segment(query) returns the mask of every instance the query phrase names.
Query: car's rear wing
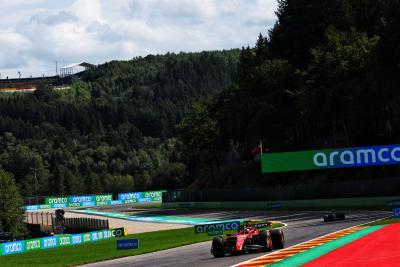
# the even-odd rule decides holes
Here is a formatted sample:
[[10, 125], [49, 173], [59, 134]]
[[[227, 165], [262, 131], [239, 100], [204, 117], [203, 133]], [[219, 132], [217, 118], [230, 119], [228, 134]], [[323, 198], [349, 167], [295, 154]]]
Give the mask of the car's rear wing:
[[271, 228], [272, 226], [272, 222], [270, 221], [266, 221], [252, 220], [248, 220], [243, 222], [245, 226], [249, 226], [257, 228], [262, 228], [269, 227]]

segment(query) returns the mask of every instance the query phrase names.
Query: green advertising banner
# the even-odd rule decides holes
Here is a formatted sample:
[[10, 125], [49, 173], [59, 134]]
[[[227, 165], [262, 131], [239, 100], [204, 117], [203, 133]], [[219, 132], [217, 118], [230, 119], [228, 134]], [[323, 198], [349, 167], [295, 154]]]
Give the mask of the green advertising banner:
[[97, 203], [97, 205], [105, 205], [109, 204], [109, 202], [113, 200], [113, 196], [112, 194], [109, 194], [105, 195], [95, 195], [94, 198], [95, 203]]
[[149, 202], [162, 202], [162, 193], [167, 191], [165, 190], [159, 190], [161, 191], [156, 191], [136, 192], [122, 193], [118, 194], [118, 200], [123, 201], [125, 204], [130, 203], [135, 203], [140, 202], [138, 203]]
[[59, 206], [64, 205], [67, 207], [76, 207], [92, 205], [107, 205], [111, 200], [112, 202], [113, 198], [112, 194], [105, 194], [101, 195], [92, 195], [76, 196], [54, 197], [49, 197], [45, 199], [46, 206], [47, 205], [61, 205]]
[[315, 153], [320, 151], [300, 151], [298, 152], [294, 152], [272, 153], [262, 154], [261, 162], [262, 168], [262, 172], [265, 173], [279, 172], [288, 171], [292, 171], [305, 170], [316, 169], [313, 163], [313, 157]]
[[368, 166], [375, 166], [396, 164], [400, 164], [400, 145], [384, 145], [382, 146], [356, 147], [332, 149], [289, 152], [277, 153], [267, 153], [262, 155], [261, 163], [263, 173], [305, 170], [337, 168], [346, 168]]
[[72, 236], [70, 235], [65, 235], [61, 236], [58, 236], [58, 243], [59, 241], [58, 245], [59, 247], [68, 246], [72, 245]]
[[83, 242], [84, 243], [92, 241], [91, 234], [89, 233], [85, 234], [82, 234], [82, 238]]
[[26, 251], [29, 251], [38, 250], [42, 249], [41, 243], [41, 239], [39, 238], [37, 239], [26, 240], [25, 243]]
[[161, 190], [163, 191], [153, 191], [141, 192], [142, 194], [141, 202], [161, 202], [162, 200], [162, 193], [167, 191], [165, 190]]
[[59, 204], [68, 204], [69, 202], [69, 197], [49, 197], [51, 198], [46, 198], [45, 201], [46, 205]]

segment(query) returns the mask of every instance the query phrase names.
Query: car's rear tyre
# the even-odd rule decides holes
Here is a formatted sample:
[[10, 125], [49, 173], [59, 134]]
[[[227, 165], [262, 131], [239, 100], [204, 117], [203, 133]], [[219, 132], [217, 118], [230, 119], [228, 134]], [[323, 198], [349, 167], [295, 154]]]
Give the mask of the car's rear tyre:
[[273, 244], [271, 238], [271, 237], [266, 230], [262, 230], [260, 233], [259, 238], [259, 245], [261, 245], [265, 247], [261, 250], [265, 252], [266, 252], [274, 250], [273, 249]]
[[277, 249], [281, 249], [284, 248], [284, 235], [282, 230], [280, 229], [273, 229], [275, 230], [270, 230], [270, 234], [273, 246], [273, 248]]
[[216, 236], [218, 237], [214, 237], [212, 243], [212, 249], [214, 257], [218, 258], [219, 257], [223, 257], [225, 256], [224, 239], [222, 236]]

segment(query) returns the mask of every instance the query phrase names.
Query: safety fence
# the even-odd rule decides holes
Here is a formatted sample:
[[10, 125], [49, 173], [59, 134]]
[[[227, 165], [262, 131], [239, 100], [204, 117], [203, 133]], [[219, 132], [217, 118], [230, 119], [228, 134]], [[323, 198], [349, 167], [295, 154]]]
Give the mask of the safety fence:
[[[109, 224], [108, 220], [91, 218], [63, 218], [63, 225], [65, 229], [65, 232], [72, 233], [79, 233], [83, 232], [88, 231], [102, 230], [109, 229]], [[56, 229], [56, 215], [52, 212], [48, 212], [38, 211], [36, 212], [30, 212], [26, 214], [25, 222], [28, 224], [33, 225], [47, 226], [47, 229], [52, 232]]]
[[65, 226], [67, 232], [76, 233], [80, 232], [84, 229], [89, 230], [104, 230], [109, 229], [109, 224], [108, 220], [89, 218], [65, 218], [64, 221], [64, 228]]
[[345, 209], [363, 209], [386, 210], [391, 210], [395, 207], [400, 207], [400, 196], [389, 196], [385, 197], [354, 198], [320, 199], [298, 200], [266, 201], [225, 201], [189, 202], [166, 202], [162, 203], [162, 207], [166, 209], [221, 209], [228, 210], [232, 209], [261, 210], [275, 210], [279, 209], [288, 210], [318, 210]]
[[52, 226], [55, 219], [55, 214], [51, 212], [31, 212], [26, 214], [25, 222], [29, 224], [35, 224], [39, 225]]
[[25, 240], [9, 242], [1, 244], [1, 255], [3, 256], [7, 255], [27, 252], [31, 251], [48, 249], [62, 247], [73, 246], [77, 245], [91, 242], [95, 242], [112, 238], [121, 237], [126, 235], [124, 228], [115, 228], [117, 229], [104, 230], [91, 232], [80, 234], [76, 234], [53, 236], [41, 238]]
[[400, 178], [383, 178], [381, 179], [376, 179], [353, 181], [306, 184], [302, 184], [283, 186], [279, 186], [260, 188], [243, 188], [227, 189], [223, 188], [217, 189], [208, 189], [196, 191], [169, 191], [163, 194], [163, 203], [170, 202], [191, 202], [250, 201], [272, 201], [295, 200], [320, 199], [341, 198], [354, 198], [369, 197], [392, 196], [398, 196], [400, 185]]
[[76, 207], [89, 207], [107, 205], [119, 205], [137, 203], [162, 203], [162, 194], [166, 190], [160, 190], [158, 191], [134, 192], [126, 193], [122, 193], [118, 194], [118, 197], [115, 201], [112, 194], [92, 195], [67, 196], [45, 197], [35, 198], [37, 205], [29, 205], [25, 206], [26, 211], [31, 211], [47, 209], [60, 209]]

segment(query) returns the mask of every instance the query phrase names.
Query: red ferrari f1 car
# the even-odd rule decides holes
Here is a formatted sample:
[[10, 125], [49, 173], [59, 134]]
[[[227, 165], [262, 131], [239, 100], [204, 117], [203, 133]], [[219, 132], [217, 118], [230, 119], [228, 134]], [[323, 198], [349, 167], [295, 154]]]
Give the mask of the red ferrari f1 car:
[[[258, 251], [270, 251], [274, 249], [279, 249], [284, 247], [284, 235], [281, 229], [272, 229], [272, 222], [261, 223], [250, 225], [247, 221], [240, 228], [236, 234], [227, 234], [225, 238], [222, 236], [217, 236], [213, 238], [211, 252], [216, 257], [223, 257], [227, 254], [236, 255], [243, 253], [246, 253]], [[268, 227], [268, 229], [262, 229]]]

